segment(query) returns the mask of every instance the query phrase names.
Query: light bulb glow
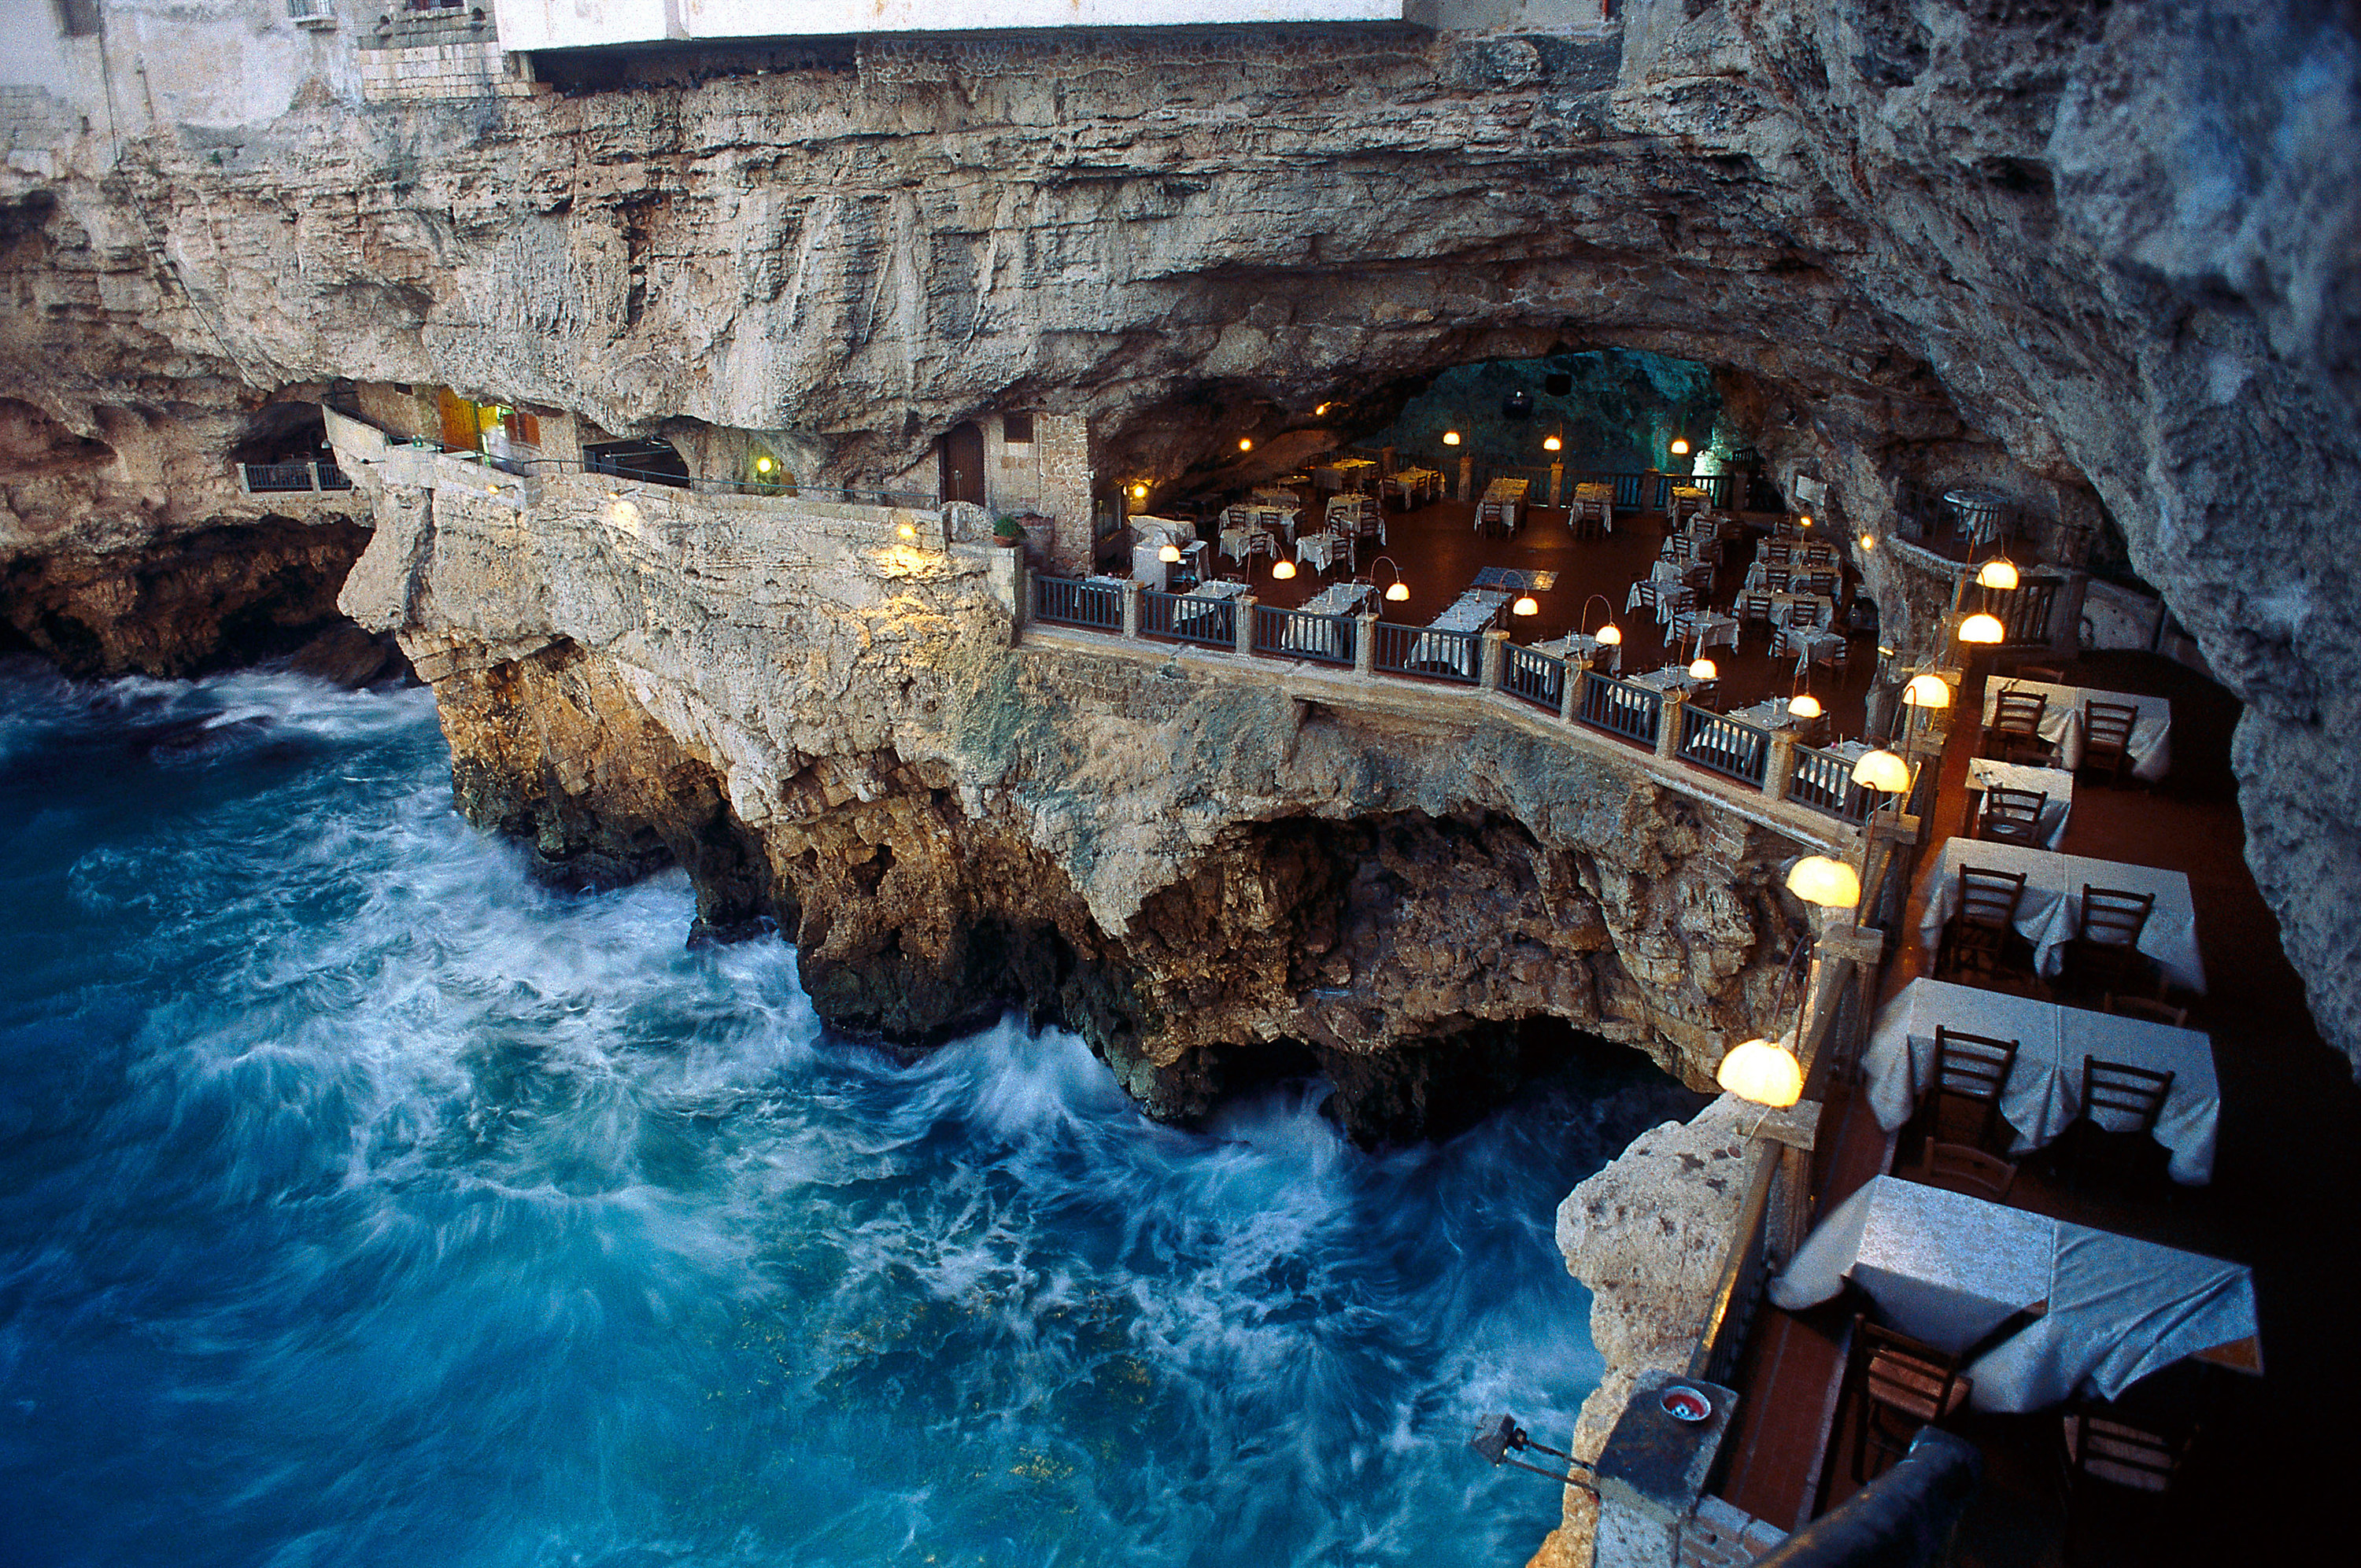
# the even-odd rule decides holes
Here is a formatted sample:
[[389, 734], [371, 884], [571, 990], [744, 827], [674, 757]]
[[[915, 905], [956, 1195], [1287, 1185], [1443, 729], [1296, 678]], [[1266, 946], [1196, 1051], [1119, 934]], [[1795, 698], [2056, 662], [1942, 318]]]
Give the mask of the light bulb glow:
[[1712, 681], [1718, 678], [1718, 667], [1711, 659], [1700, 656], [1688, 666], [1687, 672], [1692, 680], [1701, 682]]
[[1889, 751], [1879, 750], [1867, 752], [1855, 762], [1850, 774], [1852, 783], [1890, 795], [1900, 794], [1909, 788], [1910, 770], [1905, 759]]
[[1148, 493], [1148, 487], [1143, 483], [1138, 483], [1132, 486], [1130, 489], [1130, 496], [1136, 500], [1144, 500]]
[[1252, 451], [1254, 443], [1250, 437], [1241, 437], [1237, 442], [1238, 450], [1243, 453]]
[[906, 522], [900, 525], [898, 531], [901, 537], [906, 540], [915, 540], [917, 535], [915, 526]]
[[1275, 562], [1271, 570], [1271, 575], [1274, 579], [1286, 580], [1293, 578], [1296, 575], [1296, 567], [1293, 562], [1281, 558]]
[[1677, 456], [1687, 455], [1691, 450], [1690, 444], [1685, 437], [1675, 437], [1671, 443], [1669, 448], [1671, 455]]
[[1967, 618], [1960, 624], [1958, 636], [1962, 642], [1977, 644], [1998, 644], [2005, 640], [2005, 628], [1998, 619], [1987, 613], [1977, 613]]
[[766, 454], [755, 457], [754, 467], [758, 473], [766, 476], [772, 472], [775, 466], [775, 461]]
[[1510, 608], [1512, 615], [1521, 617], [1537, 616], [1539, 609], [1537, 599], [1529, 594], [1519, 598]]
[[1395, 602], [1407, 601], [1411, 595], [1405, 582], [1397, 580], [1385, 590], [1384, 596], [1387, 600]]
[[2006, 591], [2015, 589], [2019, 587], [2020, 576], [2013, 563], [2002, 556], [1985, 563], [1979, 570], [1976, 580], [1979, 586], [1988, 589]]
[[1817, 698], [1806, 691], [1793, 697], [1787, 707], [1787, 712], [1793, 717], [1804, 719], [1810, 719], [1821, 717], [1825, 710]]
[[1181, 560], [1182, 553], [1177, 544], [1169, 541], [1160, 547], [1159, 554], [1159, 560], [1166, 564], [1176, 564]]
[[1752, 1038], [1731, 1049], [1717, 1069], [1717, 1082], [1724, 1090], [1744, 1101], [1775, 1109], [1789, 1108], [1802, 1098], [1803, 1078], [1799, 1062], [1785, 1047], [1763, 1038]]
[[1543, 449], [1548, 452], [1554, 453], [1561, 451], [1564, 444], [1559, 436], [1554, 434], [1544, 438], [1543, 444]]
[[1944, 709], [1951, 705], [1950, 686], [1939, 676], [1930, 673], [1915, 676], [1905, 688], [1903, 698], [1907, 705], [1928, 709]]
[[1857, 537], [1857, 543], [1860, 549], [1865, 553], [1873, 551], [1876, 544], [1875, 537], [1865, 531]]
[[1601, 626], [1596, 634], [1595, 641], [1599, 646], [1611, 647], [1619, 646], [1622, 640], [1622, 636], [1619, 627], [1609, 622]]
[[1825, 856], [1807, 856], [1797, 861], [1789, 872], [1785, 883], [1790, 892], [1802, 900], [1823, 908], [1857, 908], [1861, 894], [1858, 877], [1850, 865]]
[[1442, 441], [1444, 445], [1455, 447], [1461, 444], [1462, 438], [1461, 433], [1455, 430], [1446, 430], [1442, 436]]

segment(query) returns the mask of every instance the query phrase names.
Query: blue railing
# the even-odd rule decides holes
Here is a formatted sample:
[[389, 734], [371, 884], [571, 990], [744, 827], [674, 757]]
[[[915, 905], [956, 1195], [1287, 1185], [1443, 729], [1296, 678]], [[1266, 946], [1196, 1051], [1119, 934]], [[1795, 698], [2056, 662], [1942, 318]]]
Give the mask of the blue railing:
[[1767, 772], [1770, 736], [1763, 729], [1690, 703], [1683, 707], [1683, 738], [1679, 753], [1684, 760], [1761, 788]]
[[1036, 577], [1036, 619], [1054, 623], [1100, 630], [1121, 630], [1124, 612], [1119, 593], [1114, 586], [1089, 583], [1080, 580]]
[[1354, 617], [1320, 614], [1272, 606], [1256, 606], [1253, 651], [1285, 657], [1294, 657], [1350, 666], [1356, 658]]
[[1552, 714], [1560, 711], [1567, 666], [1564, 660], [1512, 642], [1504, 648], [1503, 687], [1508, 693]]
[[1481, 643], [1478, 634], [1379, 622], [1372, 663], [1379, 671], [1472, 685], [1479, 681]]
[[1851, 760], [1815, 748], [1798, 747], [1787, 790], [1787, 799], [1841, 820], [1857, 823], [1866, 819], [1876, 797], [1874, 793], [1851, 783]]
[[238, 464], [242, 488], [249, 494], [304, 493], [351, 489], [353, 481], [335, 464], [299, 461], [275, 464]]
[[1236, 647], [1236, 604], [1229, 598], [1146, 590], [1142, 593], [1141, 630], [1144, 635], [1223, 648]]
[[1592, 672], [1586, 679], [1579, 716], [1583, 723], [1653, 749], [1656, 745], [1661, 723], [1662, 698], [1657, 690]]

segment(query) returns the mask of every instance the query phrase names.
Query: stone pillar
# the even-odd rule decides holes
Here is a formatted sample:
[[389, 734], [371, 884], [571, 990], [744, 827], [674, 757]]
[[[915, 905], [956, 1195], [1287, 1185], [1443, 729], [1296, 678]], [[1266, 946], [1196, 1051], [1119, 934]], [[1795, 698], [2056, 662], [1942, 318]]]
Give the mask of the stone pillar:
[[1233, 599], [1235, 620], [1235, 652], [1242, 656], [1251, 656], [1253, 649], [1254, 611], [1258, 600], [1249, 593]]
[[1479, 688], [1487, 691], [1499, 690], [1502, 686], [1506, 662], [1505, 648], [1510, 640], [1509, 632], [1498, 628], [1491, 628], [1484, 631], [1481, 643], [1478, 679]]
[[1793, 775], [1798, 746], [1797, 738], [1792, 730], [1779, 729], [1772, 732], [1763, 788], [1765, 795], [1775, 801], [1784, 801]]
[[1473, 453], [1463, 453], [1460, 457], [1457, 478], [1456, 499], [1462, 502], [1469, 501], [1472, 498]]
[[1562, 460], [1553, 462], [1550, 466], [1549, 505], [1554, 508], [1565, 505], [1564, 464]]
[[1135, 579], [1126, 579], [1120, 588], [1122, 606], [1122, 631], [1125, 638], [1137, 639], [1140, 636], [1142, 600], [1142, 585]]
[[[1738, 1395], [1726, 1387], [1651, 1368], [1639, 1374], [1629, 1401], [1602, 1448], [1596, 1468], [1599, 1506], [1593, 1561], [1604, 1568], [1674, 1568], [1680, 1559], [1680, 1532], [1697, 1505], [1735, 1412]], [[1704, 1398], [1710, 1412], [1697, 1421], [1675, 1419], [1664, 1409], [1664, 1396], [1676, 1387]]]
[[1686, 699], [1685, 692], [1673, 691], [1664, 694], [1660, 712], [1660, 726], [1656, 744], [1656, 756], [1669, 760], [1678, 756], [1682, 737], [1683, 713]]
[[1375, 673], [1374, 662], [1379, 616], [1375, 611], [1365, 611], [1356, 618], [1358, 627], [1355, 649], [1354, 670], [1358, 676], [1373, 676]]
[[1581, 711], [1586, 685], [1591, 677], [1592, 664], [1587, 658], [1568, 659], [1561, 696], [1560, 717], [1562, 721], [1570, 726], [1577, 722]]

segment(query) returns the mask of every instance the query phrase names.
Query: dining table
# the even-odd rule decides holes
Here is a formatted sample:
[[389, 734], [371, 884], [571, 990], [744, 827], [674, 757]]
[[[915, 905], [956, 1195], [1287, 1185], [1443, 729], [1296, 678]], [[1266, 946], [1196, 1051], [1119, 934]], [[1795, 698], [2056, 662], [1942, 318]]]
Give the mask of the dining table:
[[1499, 477], [1489, 482], [1477, 508], [1471, 527], [1481, 530], [1496, 524], [1512, 533], [1522, 525], [1530, 481], [1522, 478]]
[[1223, 526], [1219, 532], [1219, 550], [1222, 554], [1235, 560], [1246, 560], [1256, 539], [1261, 539], [1267, 551], [1275, 552], [1277, 545], [1268, 530], [1251, 525]]
[[1993, 1413], [2027, 1413], [2050, 1409], [2080, 1395], [2111, 1400], [2150, 1374], [2191, 1357], [2259, 1374], [2259, 1321], [2252, 1272], [2246, 1266], [2024, 1211], [1948, 1190], [1881, 1174], [1831, 1209], [1766, 1288], [1772, 1303], [1797, 1312], [1835, 1299], [1850, 1282], [1873, 1303], [1880, 1321], [1947, 1354], [1966, 1358], [1971, 1408]]
[[[2169, 1154], [2169, 1174], [2180, 1185], [2203, 1185], [2211, 1180], [2218, 1139], [2221, 1097], [2211, 1037], [2200, 1031], [1922, 977], [1905, 985], [1873, 1019], [1860, 1066], [1879, 1125], [1896, 1132], [1907, 1123], [1935, 1075], [1938, 1027], [2017, 1043], [2018, 1051], [2002, 1091], [2000, 1112], [2014, 1135], [2013, 1153], [2021, 1155], [2053, 1144], [2081, 1113], [2082, 1064], [2086, 1057], [2174, 1075], [2152, 1135]], [[2112, 1131], [2129, 1127], [2111, 1113], [2103, 1109], [2098, 1120]]]
[[2065, 944], [2078, 934], [2082, 887], [2149, 894], [2155, 899], [2136, 943], [2138, 950], [2158, 963], [2169, 982], [2198, 994], [2205, 991], [2204, 970], [2198, 945], [2193, 900], [2185, 872], [2071, 855], [2044, 849], [1956, 837], [1946, 839], [1923, 873], [1920, 938], [1931, 959], [1940, 947], [1944, 927], [1957, 909], [1960, 869], [1969, 867], [2024, 874], [2025, 881], [2013, 924], [2034, 948], [2038, 973], [2054, 976], [2062, 969]]
[[1979, 756], [1969, 761], [1966, 782], [1967, 807], [1966, 822], [1971, 832], [1979, 816], [1984, 793], [1994, 786], [2045, 795], [2037, 818], [2037, 836], [2042, 848], [2055, 850], [2066, 830], [2072, 807], [2074, 775], [2063, 770], [2013, 763]]
[[1571, 499], [1573, 509], [1586, 510], [1598, 519], [1604, 532], [1611, 535], [1614, 532], [1615, 490], [1611, 484], [1592, 482], [1577, 483], [1573, 488]]
[[1403, 500], [1403, 510], [1408, 510], [1442, 499], [1444, 487], [1444, 477], [1438, 471], [1414, 466], [1399, 470], [1383, 483], [1386, 493], [1400, 495]]
[[1296, 560], [1323, 572], [1331, 568], [1340, 556], [1350, 560], [1352, 541], [1349, 535], [1339, 536], [1334, 533], [1306, 532], [1296, 540]]
[[2150, 783], [2163, 778], [2170, 768], [2171, 705], [2168, 698], [2024, 679], [1996, 678], [1986, 682], [1982, 721], [1988, 727], [1994, 721], [2001, 695], [2007, 692], [2041, 695], [2046, 702], [2037, 730], [2038, 738], [2053, 746], [2059, 768], [2069, 771], [2081, 767], [2086, 742], [2086, 704], [2092, 700], [2134, 707], [2137, 711], [2127, 749], [2133, 775]]
[[1202, 583], [1185, 594], [1176, 597], [1170, 604], [1175, 630], [1195, 630], [1224, 603], [1245, 596], [1248, 591], [1248, 584], [1231, 580], [1217, 579]]
[[1448, 665], [1473, 678], [1480, 669], [1480, 639], [1474, 635], [1490, 628], [1513, 596], [1505, 591], [1489, 588], [1470, 588], [1426, 626], [1425, 631], [1414, 641], [1408, 662], [1412, 664]]
[[1667, 510], [1675, 521], [1707, 509], [1712, 504], [1709, 492], [1700, 486], [1674, 485], [1670, 488]]
[[1318, 652], [1336, 659], [1348, 656], [1354, 630], [1340, 619], [1356, 615], [1366, 609], [1375, 594], [1373, 585], [1347, 582], [1329, 585], [1302, 606], [1300, 614], [1288, 617], [1279, 640], [1284, 648]]
[[1735, 616], [1705, 609], [1697, 609], [1676, 614], [1672, 624], [1672, 634], [1676, 641], [1696, 641], [1698, 653], [1708, 647], [1722, 646], [1736, 650], [1739, 642], [1739, 621]]
[[1799, 676], [1806, 674], [1813, 663], [1829, 660], [1847, 642], [1844, 631], [1828, 626], [1807, 627], [1782, 624], [1774, 630], [1770, 652], [1774, 659], [1792, 652], [1795, 657], [1795, 673]]
[[1535, 651], [1563, 659], [1587, 658], [1595, 668], [1602, 668], [1610, 675], [1620, 675], [1622, 652], [1620, 641], [1603, 643], [1594, 635], [1573, 633], [1561, 638], [1532, 644]]

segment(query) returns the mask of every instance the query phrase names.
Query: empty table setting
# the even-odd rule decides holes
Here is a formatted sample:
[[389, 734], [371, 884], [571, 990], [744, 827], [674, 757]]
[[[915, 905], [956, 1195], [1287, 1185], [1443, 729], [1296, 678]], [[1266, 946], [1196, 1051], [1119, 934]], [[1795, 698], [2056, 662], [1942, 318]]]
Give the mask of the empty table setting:
[[1352, 553], [1350, 537], [1326, 533], [1304, 532], [1296, 541], [1296, 558], [1299, 563], [1312, 565], [1316, 570], [1324, 572], [1334, 565], [1340, 554], [1349, 561]]
[[2062, 969], [2064, 945], [2077, 935], [2083, 887], [2152, 894], [2154, 901], [2136, 943], [2138, 950], [2158, 963], [2169, 982], [2198, 994], [2205, 991], [2203, 966], [2198, 947], [2193, 900], [2185, 872], [2081, 857], [2013, 844], [1956, 838], [1946, 839], [1927, 872], [1925, 911], [1919, 933], [1930, 957], [1940, 949], [1945, 926], [1959, 905], [1959, 872], [1963, 866], [2025, 875], [2013, 925], [2035, 948], [2037, 972], [2054, 977]]
[[1191, 630], [1221, 603], [1242, 597], [1248, 591], [1248, 586], [1241, 582], [1218, 579], [1203, 583], [1174, 599], [1171, 608], [1173, 623], [1177, 629], [1186, 623]]
[[1535, 652], [1565, 659], [1586, 658], [1592, 660], [1594, 668], [1603, 667], [1609, 674], [1620, 674], [1621, 652], [1620, 642], [1603, 644], [1594, 636], [1577, 633], [1532, 645]]
[[1494, 478], [1488, 487], [1477, 509], [1472, 526], [1479, 531], [1496, 525], [1512, 533], [1522, 525], [1530, 481], [1521, 478]]
[[1831, 1210], [1767, 1289], [1771, 1301], [1786, 1310], [1802, 1310], [1836, 1298], [1849, 1281], [1875, 1302], [1879, 1320], [1949, 1355], [1967, 1356], [1972, 1409], [2018, 1414], [2047, 1409], [2083, 1392], [2111, 1400], [2149, 1374], [2192, 1356], [2246, 1370], [2259, 1369], [2258, 1320], [2251, 1271], [2244, 1266], [2058, 1220], [1890, 1176], [1879, 1176]]
[[1442, 499], [1444, 488], [1443, 477], [1439, 472], [1422, 467], [1408, 467], [1400, 470], [1385, 480], [1382, 487], [1386, 493], [1401, 496], [1404, 510], [1408, 510]]
[[2170, 1154], [2169, 1174], [2182, 1185], [2202, 1185], [2212, 1179], [2222, 1102], [2210, 1037], [2202, 1032], [1920, 977], [1909, 982], [1876, 1016], [1862, 1054], [1861, 1069], [1872, 1110], [1886, 1131], [1900, 1130], [1915, 1113], [1920, 1092], [1935, 1080], [1938, 1027], [2016, 1043], [2019, 1048], [2002, 1092], [2000, 1113], [2015, 1134], [2013, 1153], [2024, 1154], [2056, 1142], [2080, 1113], [2084, 1058], [2174, 1074], [2153, 1135]]
[[1976, 820], [1983, 794], [1993, 786], [2045, 795], [2036, 832], [2043, 848], [2055, 849], [2067, 828], [2072, 803], [2074, 774], [2061, 770], [2010, 763], [1980, 757], [1970, 760], [1967, 777], [1968, 821], [1971, 828]]
[[1476, 641], [1454, 636], [1435, 636], [1432, 633], [1474, 633], [1487, 630], [1513, 596], [1499, 589], [1470, 588], [1429, 624], [1424, 634], [1414, 642], [1409, 660], [1411, 664], [1447, 664], [1472, 677], [1477, 674], [1480, 655]]
[[1282, 647], [1343, 658], [1349, 648], [1349, 630], [1332, 620], [1312, 620], [1308, 617], [1344, 617], [1360, 612], [1376, 591], [1371, 585], [1347, 582], [1331, 585], [1302, 606], [1300, 614], [1289, 617], [1279, 637]]
[[2046, 700], [2037, 729], [2039, 739], [2055, 746], [2059, 767], [2070, 771], [2082, 765], [2085, 744], [2086, 705], [2092, 700], [2136, 709], [2127, 750], [2132, 773], [2149, 783], [2163, 778], [2170, 768], [2171, 705], [2167, 698], [2029, 680], [1996, 678], [1986, 682], [1982, 723], [1993, 726], [2003, 693], [2038, 695]]

